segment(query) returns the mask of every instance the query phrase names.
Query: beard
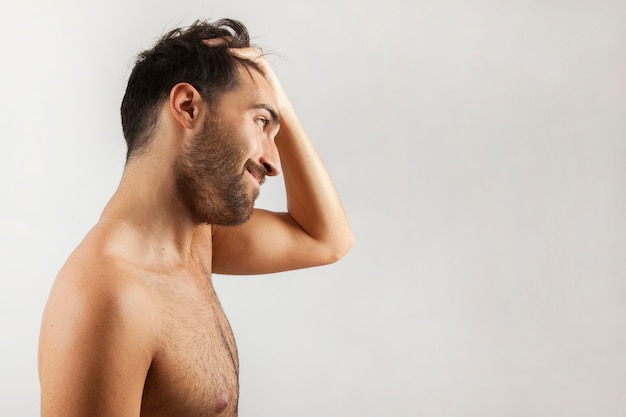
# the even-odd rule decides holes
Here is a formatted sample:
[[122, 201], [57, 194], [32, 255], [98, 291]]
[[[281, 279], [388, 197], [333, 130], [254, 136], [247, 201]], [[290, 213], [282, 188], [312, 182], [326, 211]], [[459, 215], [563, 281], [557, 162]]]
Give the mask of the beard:
[[248, 159], [242, 168], [241, 162], [245, 157], [244, 141], [231, 135], [218, 120], [211, 120], [207, 116], [201, 133], [192, 138], [175, 163], [174, 170], [178, 195], [190, 213], [194, 222], [230, 226], [240, 225], [249, 219], [253, 211], [254, 202], [258, 196], [260, 189], [251, 187], [247, 169], [256, 174], [262, 185], [266, 171], [263, 167]]

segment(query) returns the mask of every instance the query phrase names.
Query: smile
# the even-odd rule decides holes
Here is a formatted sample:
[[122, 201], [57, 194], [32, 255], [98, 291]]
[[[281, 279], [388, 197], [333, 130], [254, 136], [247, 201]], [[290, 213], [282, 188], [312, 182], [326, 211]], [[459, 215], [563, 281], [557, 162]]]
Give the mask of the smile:
[[261, 182], [261, 181], [254, 172], [249, 169], [246, 169], [247, 171], [254, 179], [260, 186]]

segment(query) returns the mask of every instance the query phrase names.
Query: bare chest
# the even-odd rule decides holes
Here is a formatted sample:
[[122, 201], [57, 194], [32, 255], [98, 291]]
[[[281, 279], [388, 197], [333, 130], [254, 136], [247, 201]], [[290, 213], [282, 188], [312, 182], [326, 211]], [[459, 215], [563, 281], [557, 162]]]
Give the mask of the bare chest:
[[142, 403], [142, 416], [148, 417], [167, 416], [193, 417], [236, 416], [238, 399], [238, 374], [239, 364], [234, 336], [209, 279], [200, 285], [191, 283], [162, 288], [157, 293], [161, 310], [158, 315], [160, 322], [156, 324], [160, 333], [160, 343], [147, 376]]

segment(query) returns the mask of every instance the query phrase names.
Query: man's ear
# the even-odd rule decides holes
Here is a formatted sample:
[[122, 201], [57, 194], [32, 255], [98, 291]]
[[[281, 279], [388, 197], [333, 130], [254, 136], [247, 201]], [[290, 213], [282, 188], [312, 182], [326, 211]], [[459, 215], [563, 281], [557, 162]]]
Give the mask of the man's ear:
[[180, 124], [184, 128], [193, 130], [196, 127], [199, 120], [200, 110], [204, 103], [204, 101], [198, 91], [191, 85], [183, 82], [175, 85], [171, 90], [169, 100], [170, 110], [173, 116]]

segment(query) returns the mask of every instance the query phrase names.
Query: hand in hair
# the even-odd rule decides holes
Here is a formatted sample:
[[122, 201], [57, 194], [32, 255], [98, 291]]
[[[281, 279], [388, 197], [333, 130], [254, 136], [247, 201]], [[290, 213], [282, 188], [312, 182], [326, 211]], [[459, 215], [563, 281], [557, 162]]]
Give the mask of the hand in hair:
[[274, 92], [280, 114], [294, 111], [289, 100], [281, 85], [279, 80], [270, 65], [265, 54], [257, 48], [251, 47], [246, 47], [244, 48], [229, 48], [229, 52], [235, 57], [253, 62], [257, 65], [265, 79], [268, 81]]

